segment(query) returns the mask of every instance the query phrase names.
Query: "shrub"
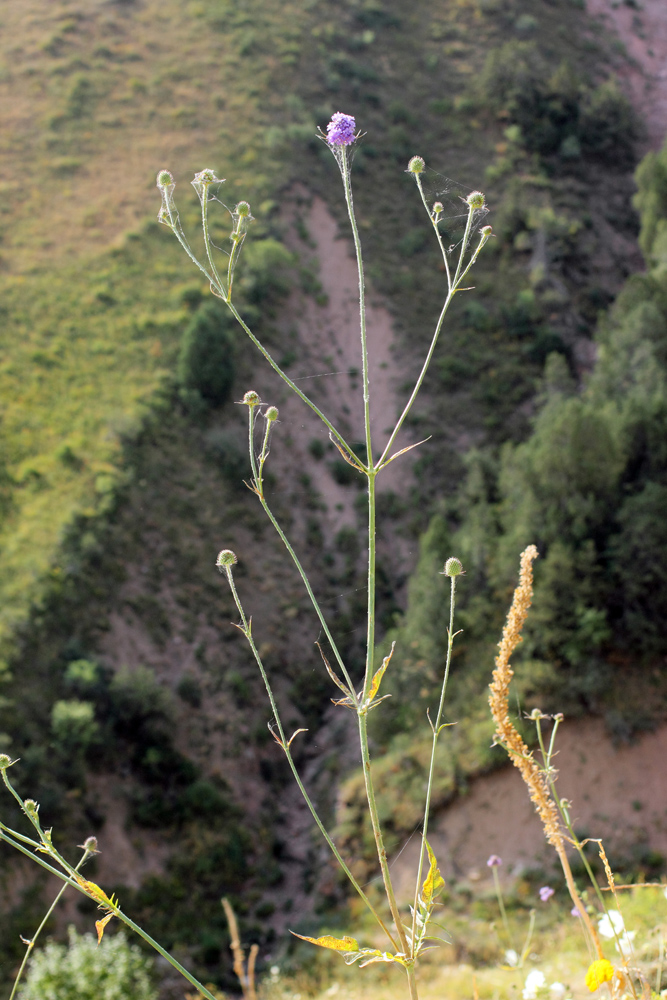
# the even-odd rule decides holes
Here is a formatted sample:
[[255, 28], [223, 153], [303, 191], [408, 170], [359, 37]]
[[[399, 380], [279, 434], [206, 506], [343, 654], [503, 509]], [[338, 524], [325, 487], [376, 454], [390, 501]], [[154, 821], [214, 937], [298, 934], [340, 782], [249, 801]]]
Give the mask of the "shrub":
[[79, 936], [74, 927], [69, 927], [69, 946], [50, 943], [32, 958], [25, 984], [19, 995], [19, 1000], [131, 1000], [155, 1000], [157, 994], [151, 983], [152, 962], [143, 957], [138, 947], [130, 945], [122, 932], [112, 936], [105, 936], [99, 946], [91, 934]]
[[198, 392], [204, 400], [215, 406], [222, 405], [229, 396], [234, 380], [233, 344], [230, 332], [234, 321], [216, 302], [209, 302], [199, 308], [184, 331], [179, 352], [177, 372], [179, 381], [184, 389]]
[[54, 704], [51, 715], [52, 731], [57, 742], [65, 746], [77, 746], [85, 749], [91, 743], [97, 732], [97, 724], [94, 718], [94, 707], [90, 702], [74, 699], [58, 701]]

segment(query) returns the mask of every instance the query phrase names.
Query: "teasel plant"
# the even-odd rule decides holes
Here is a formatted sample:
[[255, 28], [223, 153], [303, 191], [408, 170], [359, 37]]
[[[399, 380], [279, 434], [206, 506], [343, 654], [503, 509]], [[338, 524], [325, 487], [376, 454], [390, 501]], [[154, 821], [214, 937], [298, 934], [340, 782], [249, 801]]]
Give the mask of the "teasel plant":
[[[157, 218], [173, 232], [191, 261], [208, 280], [211, 292], [225, 304], [267, 363], [324, 425], [341, 456], [367, 483], [367, 603], [365, 668], [362, 680], [352, 677], [329, 626], [300, 559], [267, 500], [264, 477], [270, 441], [278, 421], [278, 408], [264, 403], [253, 389], [245, 393], [242, 402], [247, 408], [250, 487], [279, 536], [299, 574], [329, 646], [320, 650], [324, 668], [340, 695], [334, 703], [355, 713], [368, 809], [389, 915], [381, 913], [354, 875], [322, 821], [296, 767], [290, 746], [303, 730], [287, 735], [267, 670], [254, 639], [252, 621], [244, 609], [234, 581], [235, 551], [224, 548], [217, 557], [217, 566], [226, 578], [239, 614], [238, 627], [246, 638], [266, 688], [272, 714], [269, 728], [285, 756], [314, 821], [348, 880], [374, 917], [386, 940], [385, 949], [361, 945], [353, 936], [304, 938], [307, 942], [338, 952], [348, 965], [386, 963], [404, 969], [410, 1000], [418, 1000], [416, 968], [420, 956], [433, 942], [432, 919], [444, 881], [427, 837], [437, 746], [442, 730], [446, 690], [453, 649], [456, 583], [464, 568], [456, 557], [449, 558], [441, 572], [451, 580], [447, 652], [436, 715], [428, 718], [432, 739], [420, 850], [412, 906], [403, 913], [395, 895], [375, 794], [368, 736], [368, 714], [382, 704], [381, 684], [394, 650], [376, 664], [376, 486], [379, 473], [418, 444], [396, 449], [396, 440], [415, 403], [437, 346], [448, 310], [456, 294], [470, 290], [465, 281], [492, 234], [491, 226], [481, 225], [488, 211], [483, 193], [475, 190], [460, 200], [462, 237], [452, 245], [442, 202], [429, 203], [423, 181], [426, 166], [423, 157], [413, 155], [407, 166], [432, 227], [442, 260], [447, 287], [431, 339], [414, 385], [379, 454], [372, 437], [369, 374], [369, 347], [366, 323], [366, 287], [361, 242], [354, 208], [351, 174], [353, 148], [360, 138], [353, 116], [337, 112], [320, 136], [335, 158], [340, 171], [357, 264], [364, 431], [364, 457], [360, 457], [333, 421], [296, 385], [247, 324], [233, 301], [234, 279], [253, 218], [249, 204], [243, 200], [230, 210], [218, 197], [223, 180], [211, 169], [200, 170], [191, 181], [200, 201], [204, 254], [198, 257], [184, 231], [174, 197], [175, 181], [169, 170], [161, 170], [156, 178], [162, 204]], [[35, 838], [28, 838], [0, 823], [0, 839], [28, 856], [69, 886], [95, 900], [104, 915], [96, 923], [99, 938], [113, 917], [126, 924], [181, 972], [206, 1000], [216, 1000], [213, 994], [122, 911], [119, 902], [79, 874], [54, 847], [50, 832], [41, 828], [37, 804], [21, 800], [6, 772], [16, 762], [0, 756], [0, 771], [6, 786], [35, 828]], [[210, 212], [221, 209], [230, 215], [231, 230], [226, 258], [212, 242]]]

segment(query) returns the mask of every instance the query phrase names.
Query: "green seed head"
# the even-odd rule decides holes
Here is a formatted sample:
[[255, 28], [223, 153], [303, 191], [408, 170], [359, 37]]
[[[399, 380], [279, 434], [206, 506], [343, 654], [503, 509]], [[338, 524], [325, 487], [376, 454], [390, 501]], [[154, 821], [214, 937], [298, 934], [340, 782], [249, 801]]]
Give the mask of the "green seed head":
[[243, 395], [242, 403], [247, 405], [251, 407], [254, 407], [261, 404], [261, 399], [258, 393], [254, 391], [250, 390]]
[[415, 174], [421, 174], [425, 168], [425, 163], [424, 159], [420, 156], [413, 156], [410, 160], [408, 164], [408, 172]]
[[234, 552], [228, 549], [224, 549], [219, 552], [216, 562], [217, 567], [221, 570], [226, 567], [236, 564], [238, 560]]
[[444, 212], [444, 208], [441, 202], [437, 201], [433, 205], [432, 211], [434, 216], [438, 216]]
[[10, 757], [6, 754], [0, 754], [0, 771], [6, 770], [13, 762]]
[[279, 412], [277, 407], [271, 405], [264, 413], [265, 418], [270, 422], [272, 422], [278, 419]]
[[449, 577], [456, 577], [464, 572], [461, 561], [455, 557], [450, 557], [446, 562], [443, 571], [441, 575], [445, 575]]
[[38, 818], [39, 806], [33, 799], [26, 799], [23, 803], [24, 810], [31, 818], [36, 819]]
[[157, 176], [157, 184], [158, 188], [166, 188], [175, 184], [174, 179], [172, 174], [167, 170], [161, 170]]
[[480, 228], [480, 233], [483, 237], [488, 238], [493, 234], [492, 226], [488, 225]]
[[236, 209], [236, 214], [240, 217], [246, 217], [250, 215], [250, 207], [249, 203], [245, 201], [242, 201], [237, 204]]
[[78, 845], [81, 849], [85, 851], [89, 854], [95, 854], [99, 853], [97, 845], [98, 845], [97, 838], [94, 836], [89, 836], [84, 842], [83, 844]]
[[485, 207], [485, 197], [483, 193], [479, 191], [473, 191], [466, 197], [467, 204], [472, 208], [477, 210]]

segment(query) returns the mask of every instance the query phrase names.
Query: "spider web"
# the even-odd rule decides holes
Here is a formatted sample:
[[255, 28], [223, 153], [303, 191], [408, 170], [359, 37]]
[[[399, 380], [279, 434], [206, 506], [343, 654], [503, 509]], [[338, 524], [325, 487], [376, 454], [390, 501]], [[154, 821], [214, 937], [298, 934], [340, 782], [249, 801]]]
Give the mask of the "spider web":
[[[422, 185], [427, 205], [431, 211], [435, 202], [441, 202], [443, 210], [439, 217], [438, 227], [445, 247], [450, 254], [460, 248], [465, 234], [469, 209], [466, 199], [473, 189], [462, 185], [446, 176], [426, 167], [421, 175]], [[490, 210], [485, 207], [474, 210], [466, 249], [478, 233], [483, 220]]]

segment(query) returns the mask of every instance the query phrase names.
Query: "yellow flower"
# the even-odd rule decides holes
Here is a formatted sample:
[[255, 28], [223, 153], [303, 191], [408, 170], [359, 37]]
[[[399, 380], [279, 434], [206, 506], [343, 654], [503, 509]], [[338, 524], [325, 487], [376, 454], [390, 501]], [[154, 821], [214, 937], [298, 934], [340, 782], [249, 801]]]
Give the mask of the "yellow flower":
[[595, 992], [601, 984], [612, 980], [614, 973], [614, 968], [610, 962], [606, 959], [601, 959], [593, 962], [589, 967], [585, 977], [585, 981], [586, 985], [591, 992]]

